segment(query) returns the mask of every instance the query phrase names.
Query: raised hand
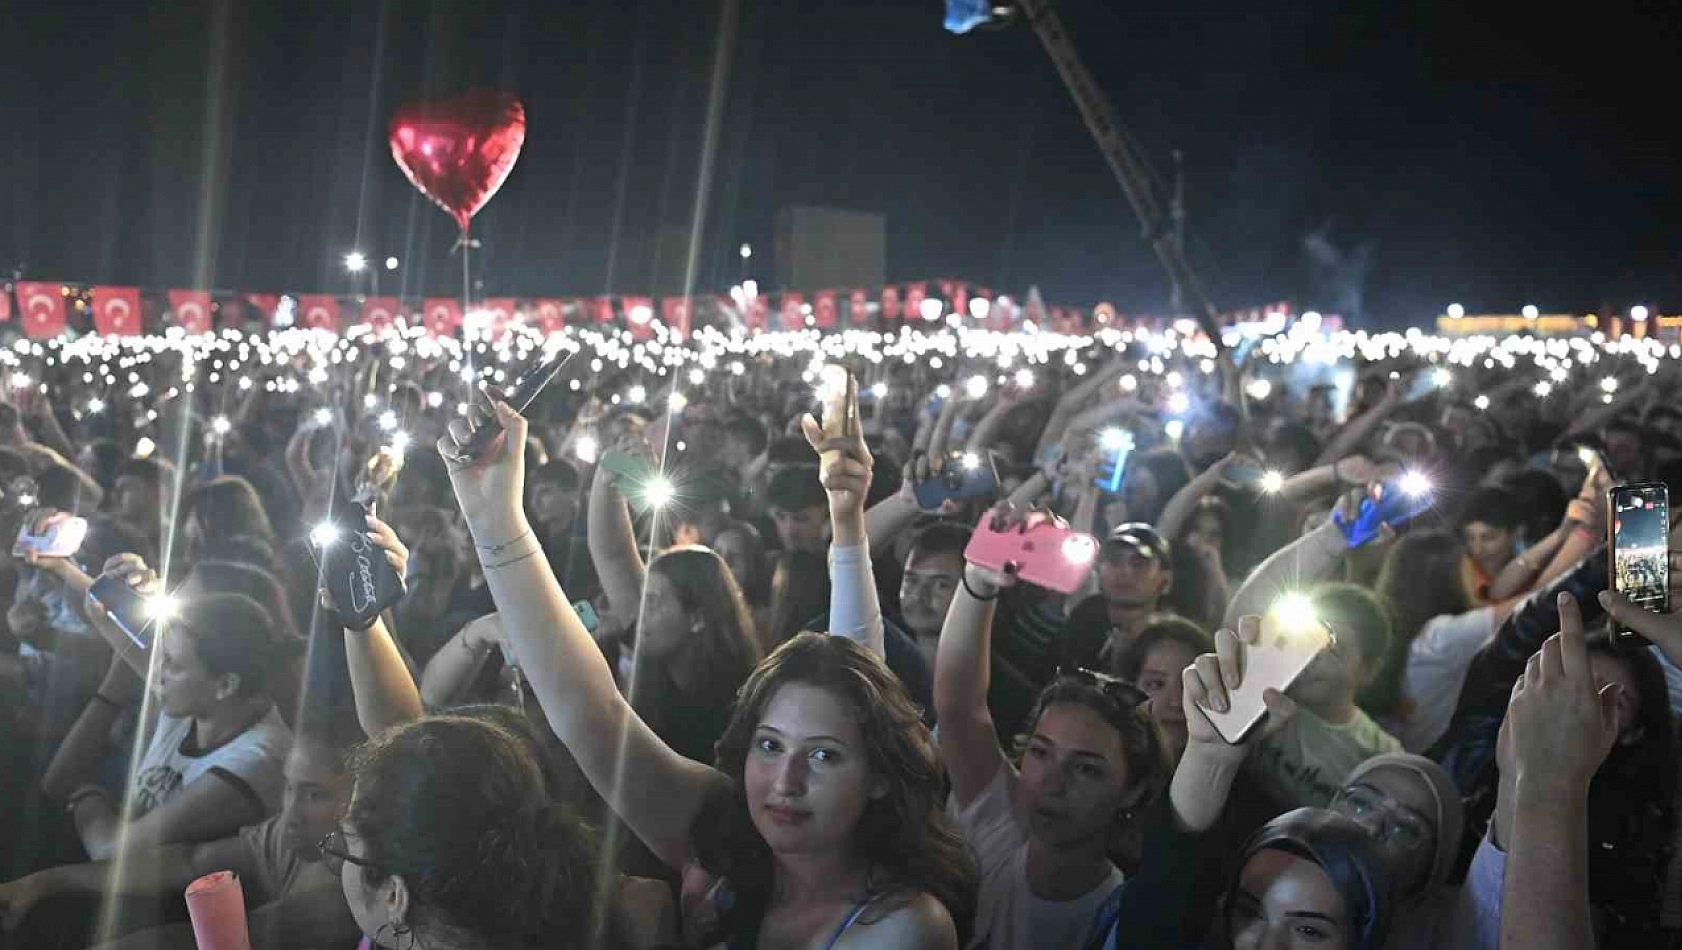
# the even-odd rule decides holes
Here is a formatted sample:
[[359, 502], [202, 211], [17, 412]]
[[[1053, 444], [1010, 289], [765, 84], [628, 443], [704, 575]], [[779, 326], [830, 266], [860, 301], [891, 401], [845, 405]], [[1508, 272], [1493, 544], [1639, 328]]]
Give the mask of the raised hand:
[[1599, 689], [1587, 652], [1582, 619], [1575, 599], [1568, 593], [1558, 595], [1560, 629], [1528, 661], [1525, 672], [1515, 684], [1507, 713], [1507, 724], [1518, 769], [1517, 794], [1521, 805], [1527, 802], [1544, 805], [1569, 801], [1563, 796], [1586, 796], [1590, 781], [1616, 741], [1619, 729], [1617, 703], [1620, 686], [1614, 682]]
[[1228, 745], [1204, 712], [1205, 708], [1224, 713], [1230, 706], [1230, 694], [1242, 686], [1248, 648], [1260, 641], [1262, 618], [1255, 615], [1240, 617], [1236, 630], [1222, 629], [1215, 634], [1216, 652], [1199, 656], [1183, 672], [1183, 701], [1188, 733], [1188, 751], [1195, 747], [1208, 753], [1234, 749], [1239, 757], [1256, 741], [1283, 728], [1296, 714], [1296, 704], [1281, 692], [1270, 688], [1262, 696], [1269, 713], [1267, 722], [1237, 747]]
[[[437, 447], [445, 462], [459, 506], [476, 543], [489, 545], [502, 544], [525, 532], [527, 527], [523, 510], [524, 458], [528, 425], [526, 420], [500, 399], [494, 402], [488, 392], [475, 392], [468, 416], [452, 420], [445, 435], [438, 440]], [[495, 422], [504, 430], [477, 459], [469, 458], [463, 451], [478, 428]]]
[[1669, 561], [1669, 610], [1663, 613], [1651, 612], [1635, 604], [1624, 594], [1610, 590], [1601, 592], [1598, 596], [1599, 601], [1615, 621], [1646, 638], [1662, 651], [1672, 664], [1682, 665], [1682, 585], [1682, 538], [1682, 524], [1671, 532], [1667, 556]]

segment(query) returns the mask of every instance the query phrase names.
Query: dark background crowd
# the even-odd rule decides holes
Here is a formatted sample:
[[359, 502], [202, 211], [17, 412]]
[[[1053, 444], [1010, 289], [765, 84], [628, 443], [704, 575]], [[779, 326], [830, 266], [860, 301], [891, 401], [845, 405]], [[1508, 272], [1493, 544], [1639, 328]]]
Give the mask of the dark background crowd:
[[[1238, 361], [1171, 336], [1107, 336], [1049, 352], [1023, 337], [946, 334], [913, 355], [792, 335], [780, 346], [628, 344], [593, 338], [522, 416], [494, 406], [463, 380], [511, 383], [528, 345], [429, 346], [401, 334], [330, 341], [309, 334], [13, 348], [0, 416], [0, 528], [10, 538], [68, 513], [87, 519], [87, 538], [66, 558], [20, 552], [0, 565], [0, 588], [12, 590], [0, 638], [0, 912], [13, 947], [191, 947], [181, 889], [210, 870], [240, 874], [254, 947], [615, 947], [1318, 947], [1673, 946], [1682, 924], [1675, 719], [1682, 700], [1682, 623], [1609, 595], [1607, 489], [1632, 482], [1682, 483], [1682, 364], [1648, 348], [1501, 346], [1451, 367], [1443, 349], [1386, 347], [1338, 361], [1333, 382], [1258, 346]], [[362, 630], [322, 585], [323, 523], [351, 497], [370, 502], [361, 533], [406, 585], [403, 597]], [[1334, 639], [1246, 736], [1230, 743], [1204, 714], [1236, 697], [1264, 631], [1307, 615]], [[1080, 588], [1061, 594], [975, 561], [976, 528], [1016, 530], [1049, 514], [1099, 541]], [[104, 576], [179, 605], [147, 643], [122, 630], [88, 589]], [[1416, 498], [1355, 546], [1341, 527], [1398, 489]], [[460, 455], [472, 428], [507, 429], [480, 461]], [[1608, 609], [1652, 639], [1651, 649], [1608, 637]]]

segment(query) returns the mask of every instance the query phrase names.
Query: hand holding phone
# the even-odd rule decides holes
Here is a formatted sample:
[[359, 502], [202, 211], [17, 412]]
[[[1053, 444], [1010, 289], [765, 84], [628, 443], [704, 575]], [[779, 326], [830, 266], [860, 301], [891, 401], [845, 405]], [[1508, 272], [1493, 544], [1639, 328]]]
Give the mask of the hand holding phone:
[[1387, 480], [1371, 487], [1351, 517], [1341, 506], [1333, 512], [1332, 520], [1346, 538], [1347, 546], [1352, 549], [1365, 545], [1382, 534], [1385, 527], [1394, 528], [1429, 510], [1435, 503], [1434, 489], [1427, 478], [1418, 472], [1406, 472], [1397, 478]]
[[[1670, 528], [1668, 486], [1661, 482], [1645, 482], [1617, 486], [1609, 490], [1608, 549], [1610, 554], [1612, 590], [1622, 595], [1634, 606], [1650, 613], [1661, 614], [1670, 612], [1670, 558], [1668, 538]], [[1643, 648], [1650, 642], [1624, 622], [1614, 622], [1613, 627], [1613, 644], [1621, 648]]]
[[13, 555], [19, 557], [29, 554], [42, 558], [67, 558], [76, 554], [87, 534], [88, 521], [61, 511], [43, 511], [25, 519], [14, 544]]
[[1042, 511], [1034, 511], [1019, 519], [996, 509], [981, 517], [964, 552], [965, 560], [977, 566], [1015, 577], [1046, 589], [1066, 594], [1074, 593], [1085, 583], [1097, 560], [1098, 542], [1090, 535], [1073, 531], [1063, 519]]
[[1256, 728], [1271, 714], [1270, 729], [1279, 729], [1296, 709], [1285, 693], [1333, 641], [1330, 628], [1316, 618], [1293, 622], [1271, 615], [1267, 617], [1246, 616], [1240, 620], [1238, 631], [1223, 630], [1216, 633], [1216, 653], [1200, 655], [1189, 669], [1184, 696], [1190, 742], [1218, 739], [1230, 746], [1239, 746], [1256, 737]]
[[145, 594], [133, 585], [140, 575], [128, 573], [106, 572], [94, 581], [86, 594], [89, 600], [103, 609], [113, 624], [120, 630], [141, 650], [149, 649], [154, 641], [157, 627], [168, 618], [171, 612], [167, 598]]
[[[523, 417], [534, 401], [570, 360], [573, 354], [571, 350], [555, 350], [545, 358], [541, 353], [517, 375], [512, 384], [505, 389], [501, 400]], [[475, 464], [482, 459], [503, 430], [494, 413], [486, 415], [476, 407], [474, 411], [485, 417], [477, 420], [477, 426], [466, 442], [458, 446], [455, 461], [459, 464]]]
[[385, 609], [396, 603], [406, 592], [405, 580], [387, 558], [386, 551], [370, 540], [367, 522], [369, 510], [362, 502], [350, 501], [342, 504], [329, 524], [312, 533], [312, 540], [319, 549], [320, 582], [327, 592], [333, 610], [346, 629], [367, 630]]
[[931, 473], [913, 485], [913, 496], [918, 507], [926, 511], [938, 511], [944, 502], [950, 500], [962, 501], [978, 498], [993, 498], [997, 491], [998, 480], [995, 462], [991, 453], [960, 453], [949, 455], [939, 473]]

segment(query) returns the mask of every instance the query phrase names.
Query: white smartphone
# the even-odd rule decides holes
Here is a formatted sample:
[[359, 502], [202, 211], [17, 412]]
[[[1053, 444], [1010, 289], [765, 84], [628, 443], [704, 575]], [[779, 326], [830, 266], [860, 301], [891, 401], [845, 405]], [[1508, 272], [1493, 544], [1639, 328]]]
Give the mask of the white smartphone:
[[1283, 692], [1289, 689], [1322, 651], [1331, 645], [1333, 637], [1330, 629], [1319, 619], [1303, 625], [1286, 625], [1269, 616], [1263, 619], [1260, 639], [1255, 645], [1245, 645], [1241, 687], [1228, 693], [1229, 711], [1221, 714], [1202, 706], [1205, 714], [1225, 741], [1232, 745], [1241, 744], [1262, 720], [1267, 711], [1263, 698], [1264, 691], [1270, 688]]

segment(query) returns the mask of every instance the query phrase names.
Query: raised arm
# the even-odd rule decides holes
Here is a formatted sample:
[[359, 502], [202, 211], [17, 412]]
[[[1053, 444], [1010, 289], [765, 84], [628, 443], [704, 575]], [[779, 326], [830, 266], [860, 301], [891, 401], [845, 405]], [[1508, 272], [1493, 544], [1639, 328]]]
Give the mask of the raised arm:
[[1323, 448], [1316, 465], [1327, 464], [1358, 451], [1377, 427], [1402, 405], [1405, 386], [1399, 381], [1392, 380], [1389, 384], [1383, 397], [1374, 407], [1350, 422]]
[[1240, 617], [1252, 614], [1259, 616], [1265, 614], [1275, 600], [1286, 591], [1299, 590], [1328, 576], [1345, 555], [1346, 541], [1336, 525], [1329, 520], [1324, 524], [1271, 555], [1256, 568], [1232, 596], [1226, 612], [1226, 626], [1234, 626]]
[[462, 691], [476, 679], [503, 638], [500, 615], [492, 613], [470, 622], [459, 630], [428, 662], [422, 673], [419, 696], [426, 707], [436, 708], [462, 703]]
[[[374, 736], [395, 725], [418, 718], [424, 713], [419, 692], [405, 660], [382, 615], [363, 631], [343, 629], [347, 663], [353, 690], [359, 723], [367, 736]], [[368, 538], [380, 549], [399, 577], [405, 576], [408, 552], [389, 525], [370, 515], [367, 520]]]
[[489, 405], [482, 394], [476, 396], [473, 424], [484, 425], [493, 415], [504, 431], [477, 462], [461, 453], [474, 428], [466, 419], [455, 419], [438, 447], [449, 468], [454, 492], [468, 524], [486, 579], [499, 610], [508, 642], [557, 737], [565, 744], [595, 789], [651, 850], [673, 868], [682, 868], [690, 856], [689, 827], [708, 794], [728, 781], [713, 769], [678, 755], [639, 718], [621, 694], [606, 660], [574, 611], [545, 558], [522, 509], [526, 421], [505, 404]]
[[248, 859], [250, 852], [236, 835], [201, 844], [168, 844], [137, 855], [119, 870], [112, 861], [98, 861], [52, 867], [0, 885], [0, 907], [5, 931], [13, 930], [41, 900], [57, 895], [70, 893], [145, 896], [175, 896], [199, 876], [218, 870], [231, 870], [248, 881], [255, 875]]
[[957, 804], [963, 809], [988, 786], [1006, 762], [996, 734], [987, 701], [991, 672], [990, 642], [996, 602], [1002, 588], [1014, 580], [972, 564], [966, 564], [962, 584], [954, 596], [938, 640], [935, 668], [934, 701], [939, 723], [938, 740]]
[[1589, 783], [1617, 739], [1617, 700], [1620, 687], [1613, 683], [1598, 689], [1585, 645], [1582, 620], [1573, 597], [1564, 593], [1557, 598], [1561, 632], [1545, 641], [1539, 657], [1516, 682], [1507, 713], [1517, 771], [1503, 896], [1500, 946], [1505, 950], [1561, 950], [1594, 947], [1594, 933], [1589, 906], [1587, 804]]
[[832, 532], [829, 559], [831, 590], [828, 633], [852, 639], [871, 649], [879, 657], [885, 657], [884, 625], [870, 560], [864, 504], [871, 482], [873, 460], [857, 422], [856, 382], [849, 376], [844, 380], [840, 397], [827, 399], [824, 425], [808, 414], [801, 421], [803, 435], [820, 458], [820, 478], [827, 494]]
[[634, 526], [624, 497], [612, 473], [598, 465], [591, 486], [587, 515], [587, 545], [597, 574], [610, 601], [616, 610], [637, 609], [631, 606], [641, 604], [646, 568], [637, 545]]
[[1215, 463], [1192, 479], [1169, 500], [1157, 522], [1157, 531], [1164, 537], [1178, 540], [1188, 525], [1201, 500], [1224, 483], [1230, 466], [1241, 460], [1253, 465], [1253, 460], [1244, 459], [1236, 453], [1232, 453]]

